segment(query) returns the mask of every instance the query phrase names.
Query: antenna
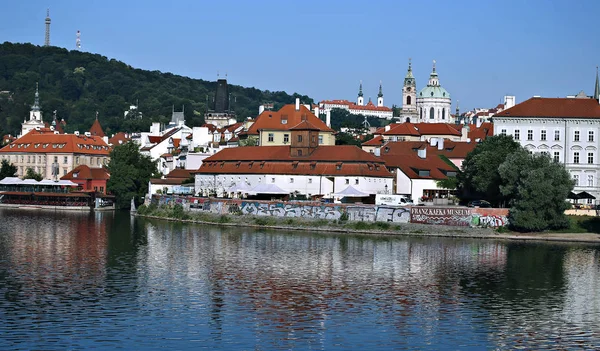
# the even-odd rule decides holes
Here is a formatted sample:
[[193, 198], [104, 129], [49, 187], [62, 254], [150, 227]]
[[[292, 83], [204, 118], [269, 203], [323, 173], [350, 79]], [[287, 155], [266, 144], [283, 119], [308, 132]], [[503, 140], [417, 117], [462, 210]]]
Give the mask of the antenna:
[[364, 119], [363, 123], [362, 123], [365, 129], [369, 129], [371, 126], [367, 119], [367, 117], [365, 114]]
[[76, 50], [80, 50], [81, 48], [81, 40], [80, 36], [81, 34], [79, 30], [77, 30], [76, 35]]
[[45, 39], [44, 46], [50, 46], [50, 29], [51, 19], [49, 15], [49, 9], [47, 9], [47, 15], [45, 19]]

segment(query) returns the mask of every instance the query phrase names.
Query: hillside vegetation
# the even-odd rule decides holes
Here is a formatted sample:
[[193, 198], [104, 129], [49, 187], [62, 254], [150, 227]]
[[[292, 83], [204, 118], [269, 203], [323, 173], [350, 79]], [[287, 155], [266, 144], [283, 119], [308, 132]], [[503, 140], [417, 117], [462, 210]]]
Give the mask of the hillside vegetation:
[[[107, 134], [123, 131], [147, 131], [153, 121], [165, 123], [170, 122], [172, 106], [179, 112], [185, 106], [186, 125], [197, 126], [203, 124], [203, 115], [212, 104], [216, 83], [172, 74], [133, 68], [125, 63], [96, 54], [68, 50], [57, 47], [42, 47], [29, 44], [17, 44], [6, 42], [0, 45], [0, 133], [5, 134], [18, 132], [24, 119], [28, 118], [30, 107], [33, 103], [36, 83], [38, 81], [44, 122], [51, 122], [55, 110], [59, 119], [64, 118], [67, 123], [66, 131], [88, 130], [98, 112], [100, 121]], [[293, 103], [297, 96], [304, 103], [314, 103], [309, 97], [296, 94], [290, 95], [285, 92], [273, 92], [230, 85], [231, 105], [239, 120], [257, 116], [259, 104], [271, 101], [277, 110], [282, 104]], [[144, 114], [142, 119], [124, 118], [124, 111], [139, 103], [139, 110]]]

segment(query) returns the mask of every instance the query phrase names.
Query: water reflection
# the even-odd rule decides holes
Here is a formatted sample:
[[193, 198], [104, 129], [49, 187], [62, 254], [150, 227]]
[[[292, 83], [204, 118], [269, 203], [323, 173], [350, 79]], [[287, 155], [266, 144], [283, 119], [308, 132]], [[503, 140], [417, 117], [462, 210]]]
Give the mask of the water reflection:
[[112, 348], [117, 346], [138, 349], [169, 348], [248, 349], [437, 349], [575, 348], [600, 346], [597, 328], [600, 312], [598, 304], [598, 248], [578, 245], [517, 244], [489, 241], [347, 236], [226, 229], [129, 218], [128, 214], [51, 214], [2, 211], [5, 225], [0, 230], [0, 291], [4, 297], [0, 304], [3, 321], [0, 332], [7, 346], [14, 349]]

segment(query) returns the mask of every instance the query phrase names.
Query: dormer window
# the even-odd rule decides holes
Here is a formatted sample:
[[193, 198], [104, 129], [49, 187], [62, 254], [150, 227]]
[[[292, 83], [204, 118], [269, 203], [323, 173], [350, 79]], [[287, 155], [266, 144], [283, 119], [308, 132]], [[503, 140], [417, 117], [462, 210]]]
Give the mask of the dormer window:
[[73, 173], [73, 178], [77, 178], [79, 173], [80, 172], [77, 172]]
[[342, 163], [340, 162], [336, 164], [336, 168], [337, 170], [341, 170], [342, 166]]

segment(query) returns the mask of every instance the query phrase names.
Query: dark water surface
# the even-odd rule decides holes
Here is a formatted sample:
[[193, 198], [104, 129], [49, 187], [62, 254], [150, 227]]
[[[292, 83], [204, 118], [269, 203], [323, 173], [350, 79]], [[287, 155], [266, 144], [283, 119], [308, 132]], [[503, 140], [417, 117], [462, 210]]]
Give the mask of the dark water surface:
[[287, 350], [330, 349], [383, 350], [600, 349], [600, 258], [597, 246], [498, 242], [491, 241], [352, 236], [294, 232], [268, 232], [242, 228], [219, 228], [130, 218], [128, 213], [106, 214], [58, 214], [43, 212], [0, 210], [0, 349], [20, 350], [131, 349]]

